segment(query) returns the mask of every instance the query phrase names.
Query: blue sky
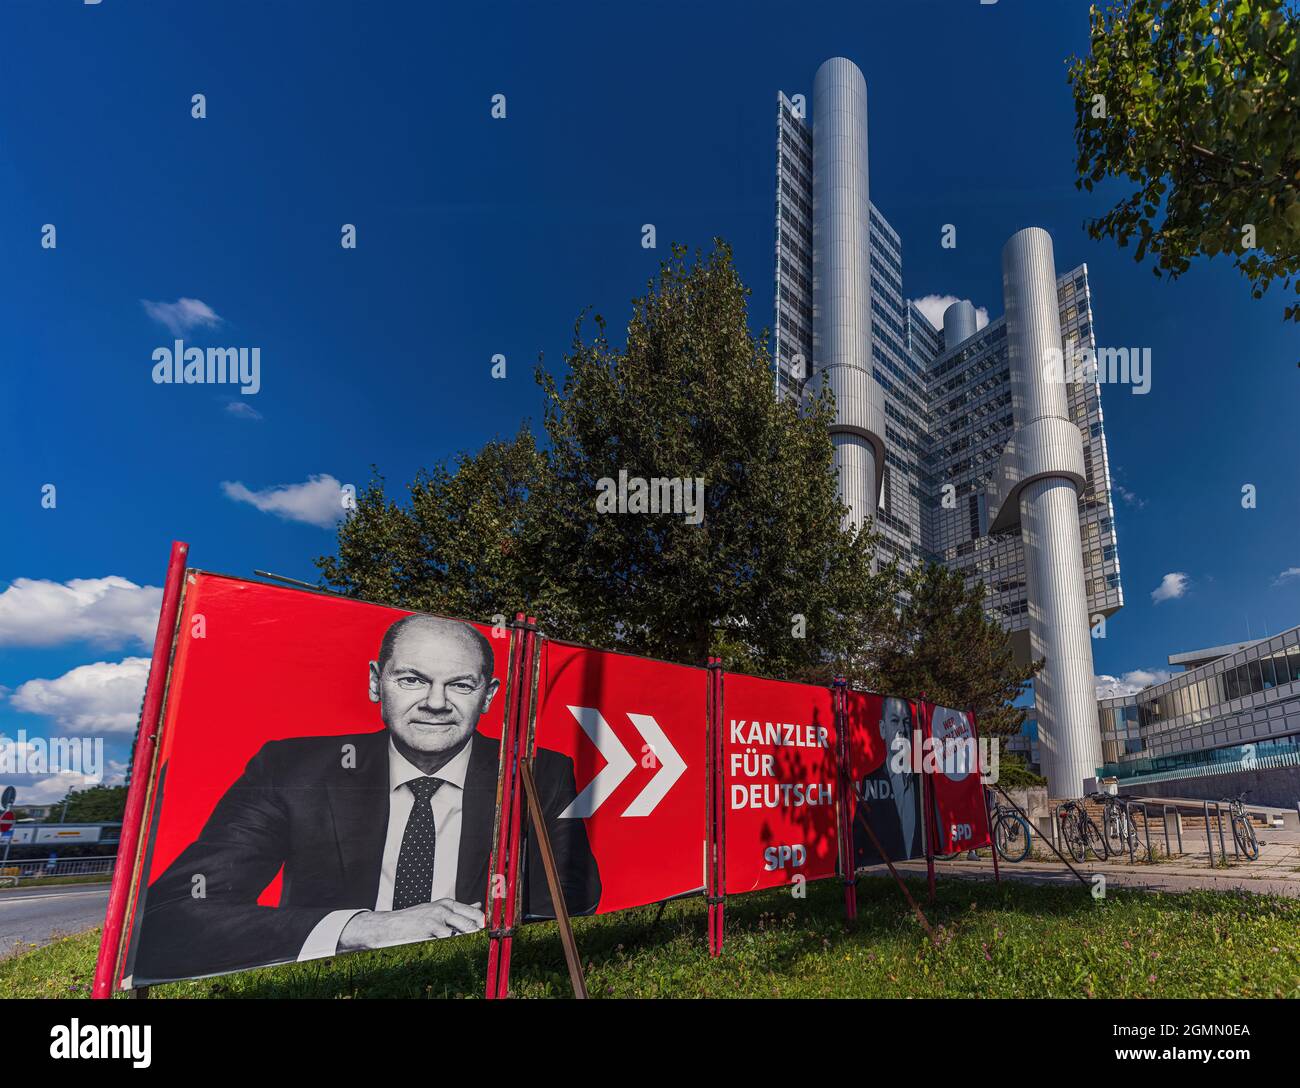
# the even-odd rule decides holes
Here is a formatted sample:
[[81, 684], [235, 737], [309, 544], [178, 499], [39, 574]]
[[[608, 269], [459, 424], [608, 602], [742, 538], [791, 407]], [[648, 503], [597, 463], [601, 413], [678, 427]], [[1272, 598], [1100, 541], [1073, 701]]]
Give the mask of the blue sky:
[[[1060, 269], [1088, 262], [1098, 343], [1152, 348], [1152, 392], [1102, 391], [1116, 502], [1126, 606], [1095, 646], [1099, 674], [1163, 666], [1168, 652], [1265, 634], [1300, 622], [1300, 556], [1297, 326], [1282, 323], [1279, 294], [1257, 303], [1226, 261], [1203, 264], [1172, 285], [1081, 227], [1106, 201], [1075, 190], [1067, 57], [1086, 48], [1087, 0], [811, 4], [493, 5], [303, 2], [8, 0], [0, 11], [0, 451], [0, 490], [7, 516], [0, 561], [0, 731], [105, 735], [110, 761], [125, 759], [150, 635], [149, 594], [103, 578], [157, 587], [173, 537], [191, 542], [193, 565], [243, 575], [259, 567], [314, 581], [313, 557], [332, 548], [329, 529], [277, 514], [265, 490], [281, 486], [284, 512], [323, 519], [313, 478], [365, 485], [373, 463], [399, 488], [420, 467], [512, 432], [541, 409], [531, 370], [539, 352], [556, 365], [585, 306], [620, 325], [672, 239], [704, 247], [715, 234], [729, 239], [753, 296], [754, 329], [771, 324], [775, 92], [808, 93], [819, 61], [843, 53], [864, 69], [870, 96], [871, 197], [901, 235], [908, 296], [957, 295], [1001, 313], [1000, 248], [1017, 228], [1038, 224], [1053, 234]], [[171, 342], [178, 313], [187, 344], [260, 347], [262, 390], [248, 397], [231, 387], [154, 385], [152, 351]], [[1170, 573], [1187, 576], [1181, 596], [1155, 603], [1151, 594]], [[641, 248], [643, 223], [656, 224], [659, 250]], [[342, 224], [357, 225], [357, 249], [340, 247]], [[958, 226], [957, 249], [939, 246], [944, 223]], [[507, 380], [490, 378], [493, 354], [507, 356]], [[1240, 506], [1245, 483], [1258, 488], [1257, 509]], [[191, 118], [193, 94], [206, 95], [207, 118]], [[42, 509], [42, 485], [57, 486], [57, 507]], [[40, 246], [45, 223], [57, 227], [57, 249]], [[489, 116], [496, 93], [506, 94], [507, 118]], [[25, 795], [62, 794], [51, 782]]]

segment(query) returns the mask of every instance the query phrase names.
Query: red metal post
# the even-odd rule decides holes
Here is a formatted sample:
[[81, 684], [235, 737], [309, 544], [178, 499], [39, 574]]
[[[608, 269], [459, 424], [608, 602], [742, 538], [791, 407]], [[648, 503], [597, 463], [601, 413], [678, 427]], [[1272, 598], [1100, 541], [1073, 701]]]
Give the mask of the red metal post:
[[721, 658], [709, 656], [708, 661], [708, 677], [706, 707], [706, 725], [709, 755], [708, 802], [706, 837], [706, 895], [708, 910], [708, 934], [710, 955], [716, 957], [722, 953], [725, 928], [725, 792], [723, 728], [723, 672]]
[[510, 640], [506, 714], [503, 724], [501, 796], [499, 803], [495, 849], [491, 866], [487, 924], [490, 933], [486, 993], [488, 1000], [508, 997], [511, 950], [520, 889], [518, 879], [520, 844], [521, 800], [519, 761], [524, 758], [525, 734], [529, 713], [526, 703], [531, 699], [532, 656], [535, 651], [535, 627], [532, 619], [517, 613]]
[[[922, 744], [922, 765], [920, 769], [924, 825], [926, 829], [926, 850], [928, 893], [928, 902], [933, 903], [935, 899], [935, 866], [934, 862], [936, 825], [934, 818], [933, 785], [925, 771], [925, 756], [926, 746]], [[924, 727], [921, 731], [923, 743], [931, 738], [933, 705], [925, 703], [925, 694], [921, 693], [920, 701], [915, 706], [918, 725], [924, 720]], [[927, 705], [931, 706], [929, 713], [924, 710]]]
[[836, 734], [837, 755], [839, 766], [839, 798], [837, 829], [841, 878], [844, 888], [846, 921], [854, 922], [857, 914], [856, 891], [856, 857], [853, 840], [855, 793], [852, 783], [847, 716], [847, 682], [845, 677], [835, 677], [832, 683], [832, 702]]
[[172, 544], [151, 662], [137, 735], [132, 773], [118, 844], [118, 861], [114, 869], [91, 995], [97, 999], [109, 998], [118, 982], [123, 931], [130, 890], [140, 846], [145, 806], [151, 778], [162, 704], [184, 580], [189, 545], [175, 540]]

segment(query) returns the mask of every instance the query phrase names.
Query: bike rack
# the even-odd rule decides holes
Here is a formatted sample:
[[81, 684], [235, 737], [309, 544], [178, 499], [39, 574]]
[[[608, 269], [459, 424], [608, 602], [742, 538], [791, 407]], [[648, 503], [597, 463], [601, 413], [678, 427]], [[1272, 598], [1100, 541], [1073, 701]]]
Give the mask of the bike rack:
[[[1185, 852], [1182, 835], [1182, 823], [1180, 807], [1176, 805], [1171, 807], [1173, 808], [1175, 823], [1174, 823], [1179, 856], [1182, 856]], [[1165, 805], [1166, 814], [1171, 806]], [[1167, 824], [1166, 826], [1166, 838], [1168, 837]]]
[[1125, 818], [1124, 838], [1127, 844], [1130, 864], [1134, 864], [1136, 860], [1134, 839], [1135, 841], [1134, 826], [1135, 828], [1133, 809], [1134, 802], [1129, 799], [1122, 802]]
[[1214, 858], [1213, 839], [1209, 808], [1209, 801], [1204, 801], [1203, 806], [1204, 823], [1207, 837], [1207, 844], [1209, 860], [1209, 867], [1214, 868]]

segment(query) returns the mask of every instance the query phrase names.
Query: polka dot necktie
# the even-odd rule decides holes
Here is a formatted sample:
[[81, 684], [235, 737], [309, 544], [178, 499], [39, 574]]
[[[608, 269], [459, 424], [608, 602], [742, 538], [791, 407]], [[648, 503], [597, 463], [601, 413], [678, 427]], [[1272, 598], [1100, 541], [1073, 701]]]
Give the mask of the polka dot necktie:
[[431, 807], [431, 799], [443, 782], [440, 778], [425, 777], [413, 779], [404, 784], [416, 798], [406, 825], [398, 857], [393, 900], [393, 911], [432, 901], [436, 836], [435, 822]]

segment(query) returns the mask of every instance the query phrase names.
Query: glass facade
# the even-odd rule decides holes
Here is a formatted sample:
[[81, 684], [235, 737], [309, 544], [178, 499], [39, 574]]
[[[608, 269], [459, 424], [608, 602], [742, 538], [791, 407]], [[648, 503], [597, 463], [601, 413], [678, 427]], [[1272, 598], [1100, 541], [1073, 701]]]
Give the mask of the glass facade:
[[1254, 756], [1286, 752], [1300, 745], [1300, 626], [1251, 645], [1131, 695], [1104, 698], [1097, 701], [1106, 773], [1121, 777], [1156, 773], [1193, 764], [1238, 759], [1234, 753], [1244, 744], [1254, 745]]

